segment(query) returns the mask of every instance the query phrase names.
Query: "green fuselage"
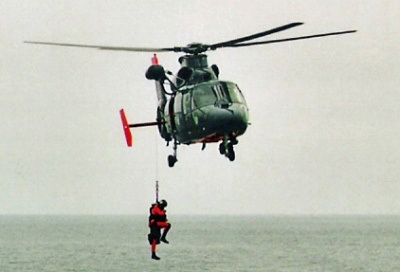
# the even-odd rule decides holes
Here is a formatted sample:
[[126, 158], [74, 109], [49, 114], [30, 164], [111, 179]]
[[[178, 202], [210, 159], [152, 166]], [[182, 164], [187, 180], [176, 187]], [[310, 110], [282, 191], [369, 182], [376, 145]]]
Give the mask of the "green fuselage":
[[246, 130], [249, 118], [248, 109], [244, 98], [240, 90], [237, 85], [231, 82], [216, 80], [210, 81], [186, 87], [178, 92], [167, 101], [164, 110], [164, 115], [165, 127], [168, 133], [174, 138], [181, 143], [188, 144], [200, 142], [217, 142], [221, 140], [225, 137], [234, 138], [243, 134]]

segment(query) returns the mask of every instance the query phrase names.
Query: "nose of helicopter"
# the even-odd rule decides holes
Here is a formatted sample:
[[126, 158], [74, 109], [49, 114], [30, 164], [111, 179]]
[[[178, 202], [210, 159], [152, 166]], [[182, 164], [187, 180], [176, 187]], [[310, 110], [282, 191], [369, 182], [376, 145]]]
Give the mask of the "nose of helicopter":
[[210, 130], [218, 132], [220, 134], [228, 134], [235, 133], [236, 135], [240, 135], [244, 133], [247, 128], [248, 124], [248, 113], [246, 108], [242, 105], [232, 105], [228, 108], [215, 107], [207, 113], [207, 117], [206, 119], [210, 121], [208, 125], [209, 125]]

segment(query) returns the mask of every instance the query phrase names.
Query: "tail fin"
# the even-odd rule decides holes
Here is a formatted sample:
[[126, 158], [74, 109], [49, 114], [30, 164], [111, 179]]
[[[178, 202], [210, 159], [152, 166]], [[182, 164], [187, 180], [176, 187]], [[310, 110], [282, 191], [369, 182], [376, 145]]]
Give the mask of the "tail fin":
[[132, 147], [133, 143], [133, 137], [131, 132], [130, 129], [125, 113], [123, 109], [121, 109], [120, 112], [121, 119], [123, 126], [124, 131], [126, 139], [126, 140], [128, 147]]
[[152, 65], [159, 65], [159, 62], [156, 54], [155, 53], [152, 59], [151, 58], [152, 62]]

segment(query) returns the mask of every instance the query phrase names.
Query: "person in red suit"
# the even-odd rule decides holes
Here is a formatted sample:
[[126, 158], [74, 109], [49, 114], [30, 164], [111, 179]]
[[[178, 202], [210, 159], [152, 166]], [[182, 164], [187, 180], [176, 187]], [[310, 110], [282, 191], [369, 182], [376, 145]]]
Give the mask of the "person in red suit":
[[[151, 205], [150, 211], [149, 222], [150, 234], [148, 234], [148, 238], [151, 248], [152, 253], [151, 258], [157, 260], [161, 260], [156, 254], [156, 248], [160, 241], [167, 244], [169, 243], [166, 237], [172, 225], [168, 222], [165, 207], [167, 207], [167, 200], [161, 200], [161, 201]], [[163, 229], [163, 232], [161, 236], [161, 229]]]

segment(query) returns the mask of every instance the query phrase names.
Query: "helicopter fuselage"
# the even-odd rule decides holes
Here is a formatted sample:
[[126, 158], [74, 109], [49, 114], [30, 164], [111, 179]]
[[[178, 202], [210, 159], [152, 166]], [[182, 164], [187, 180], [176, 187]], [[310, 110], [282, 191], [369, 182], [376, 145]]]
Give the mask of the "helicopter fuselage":
[[[169, 156], [169, 165], [173, 166], [176, 161], [176, 150], [178, 144], [187, 144], [202, 143], [204, 148], [207, 143], [222, 141], [219, 148], [221, 154], [233, 161], [236, 157], [232, 146], [238, 144], [237, 137], [245, 133], [249, 119], [249, 111], [244, 97], [238, 86], [234, 82], [219, 80], [219, 70], [216, 65], [208, 66], [206, 54], [196, 54], [182, 56], [179, 60], [181, 68], [172, 79], [166, 75], [172, 75], [171, 71], [167, 73], [162, 66], [158, 64], [157, 55], [152, 59], [153, 63], [146, 72], [146, 77], [150, 80], [155, 80], [158, 101], [157, 114], [157, 122], [160, 134], [167, 142], [174, 141], [174, 155]], [[165, 89], [165, 85], [168, 81], [171, 88], [170, 92]]]
[[[204, 83], [186, 86], [179, 92], [169, 98], [166, 103], [163, 112], [165, 129], [168, 134], [179, 142], [184, 144], [217, 142], [222, 140], [226, 137], [233, 139], [243, 134], [247, 129], [249, 117], [247, 105], [241, 91], [236, 84], [226, 81], [212, 80]], [[160, 131], [162, 137], [166, 133]]]

